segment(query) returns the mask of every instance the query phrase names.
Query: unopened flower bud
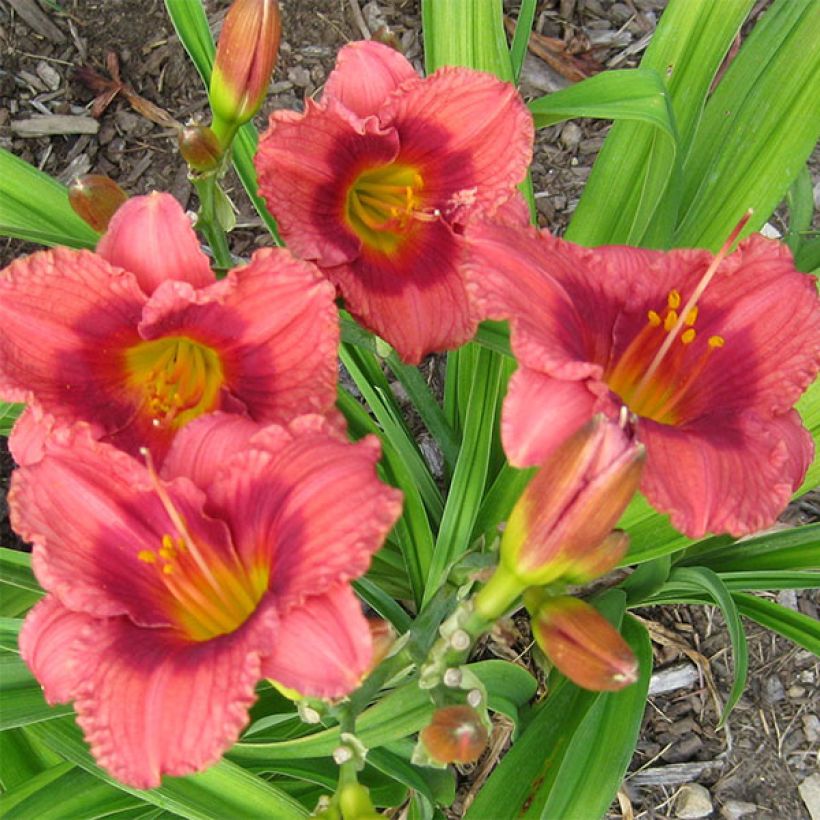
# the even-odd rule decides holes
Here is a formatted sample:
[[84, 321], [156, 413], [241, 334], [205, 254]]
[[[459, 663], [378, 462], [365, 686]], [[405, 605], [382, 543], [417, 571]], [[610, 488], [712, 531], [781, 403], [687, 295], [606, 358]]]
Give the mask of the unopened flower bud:
[[180, 129], [178, 136], [178, 145], [181, 154], [190, 168], [197, 172], [204, 173], [214, 170], [219, 166], [223, 153], [223, 149], [216, 135], [210, 127], [199, 125], [190, 125]]
[[369, 671], [376, 668], [388, 655], [396, 639], [396, 631], [389, 622], [381, 618], [374, 616], [368, 616], [367, 621], [370, 632], [372, 643], [372, 656]]
[[210, 85], [209, 98], [214, 117], [214, 129], [220, 136], [251, 119], [261, 105], [276, 62], [281, 32], [280, 12], [277, 0], [234, 0], [225, 18], [219, 40]]
[[111, 179], [102, 175], [86, 175], [75, 178], [68, 187], [68, 197], [70, 205], [76, 214], [96, 231], [101, 232], [105, 231], [112, 217], [119, 207], [129, 198], [119, 185]]
[[618, 554], [614, 561], [599, 552], [638, 487], [645, 457], [645, 448], [615, 421], [598, 415], [552, 452], [532, 480], [510, 515], [500, 546], [501, 562], [523, 585], [544, 585], [562, 577], [587, 576], [597, 564], [606, 572], [621, 558], [624, 541], [619, 538], [607, 543]]
[[341, 787], [338, 797], [338, 801], [343, 820], [381, 820], [381, 816], [376, 810], [373, 804], [368, 790], [364, 785], [357, 783], [349, 783]]
[[533, 634], [539, 646], [555, 666], [568, 678], [580, 687], [595, 691], [616, 691], [634, 682], [638, 675], [637, 661], [630, 648], [615, 628], [592, 606], [576, 598], [563, 596], [545, 599], [532, 617]]
[[562, 581], [574, 584], [585, 584], [608, 573], [615, 568], [628, 551], [630, 540], [628, 534], [616, 529], [597, 546], [584, 555], [576, 557], [562, 576]]
[[420, 732], [420, 739], [430, 758], [440, 763], [469, 763], [477, 760], [486, 746], [488, 738], [488, 732], [476, 710], [466, 705], [455, 705], [440, 708], [434, 713], [430, 724]]

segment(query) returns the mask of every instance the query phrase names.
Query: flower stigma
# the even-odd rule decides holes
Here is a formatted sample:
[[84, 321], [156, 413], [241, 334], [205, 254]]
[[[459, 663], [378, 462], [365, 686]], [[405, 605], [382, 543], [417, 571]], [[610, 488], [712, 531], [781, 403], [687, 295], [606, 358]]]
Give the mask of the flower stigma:
[[168, 336], [156, 340], [144, 341], [130, 347], [125, 353], [125, 365], [128, 385], [142, 395], [143, 406], [155, 425], [178, 429], [198, 416], [215, 409], [224, 380], [222, 363], [218, 354], [213, 348], [185, 336]]

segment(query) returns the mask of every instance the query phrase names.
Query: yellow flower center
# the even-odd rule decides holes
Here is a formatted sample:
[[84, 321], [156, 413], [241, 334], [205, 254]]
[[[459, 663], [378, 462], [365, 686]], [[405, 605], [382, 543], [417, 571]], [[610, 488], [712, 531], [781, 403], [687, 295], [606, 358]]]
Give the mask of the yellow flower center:
[[682, 301], [681, 294], [673, 289], [668, 293], [666, 309], [662, 315], [653, 309], [648, 311], [646, 325], [635, 337], [617, 361], [611, 364], [604, 375], [604, 379], [611, 390], [619, 396], [634, 414], [665, 424], [674, 425], [681, 423], [681, 403], [715, 351], [725, 345], [725, 338], [714, 334], [703, 343], [697, 334], [695, 326], [698, 316], [698, 306], [691, 306], [682, 317], [679, 311]]
[[172, 619], [187, 637], [194, 641], [206, 641], [223, 634], [231, 633], [244, 623], [253, 612], [267, 589], [269, 580], [269, 565], [262, 563], [247, 568], [229, 544], [227, 550], [219, 551], [206, 542], [193, 537], [182, 516], [156, 475], [150, 456], [146, 456], [154, 487], [176, 531], [175, 535], [164, 533], [156, 549], [141, 549], [136, 556], [139, 561], [154, 566], [161, 582], [169, 594]]
[[141, 342], [129, 348], [124, 355], [128, 385], [141, 395], [144, 407], [156, 426], [165, 426], [177, 429], [202, 414], [213, 410], [217, 404], [224, 377], [221, 359], [214, 349], [185, 336], [170, 336], [155, 340]]
[[430, 221], [437, 219], [440, 214], [436, 209], [424, 209], [423, 194], [424, 180], [414, 167], [397, 163], [393, 163], [360, 173], [348, 190], [345, 206], [345, 215], [348, 225], [368, 248], [386, 253], [394, 252], [417, 220]]

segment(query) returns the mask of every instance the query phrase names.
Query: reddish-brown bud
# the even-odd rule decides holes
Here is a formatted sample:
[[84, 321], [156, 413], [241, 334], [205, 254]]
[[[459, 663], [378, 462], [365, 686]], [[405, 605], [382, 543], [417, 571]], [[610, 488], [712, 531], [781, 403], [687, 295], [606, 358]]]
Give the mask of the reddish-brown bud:
[[199, 125], [190, 125], [180, 129], [178, 136], [178, 146], [182, 156], [191, 169], [203, 173], [214, 170], [218, 167], [223, 155], [223, 149], [218, 138], [210, 127]]
[[387, 656], [396, 639], [396, 632], [389, 622], [381, 618], [374, 616], [369, 616], [367, 620], [370, 631], [372, 643], [372, 657], [370, 667], [371, 670], [377, 667]]
[[209, 98], [214, 117], [214, 129], [221, 135], [225, 130], [249, 121], [259, 108], [264, 98], [277, 58], [281, 32], [280, 12], [277, 0], [234, 0], [225, 18], [219, 40], [211, 80]]
[[[638, 488], [645, 457], [644, 447], [636, 442], [631, 432], [612, 420], [597, 416], [557, 448], [540, 468], [511, 513], [503, 535], [500, 548], [502, 564], [525, 585], [543, 585], [564, 577], [587, 576], [596, 565], [607, 571], [622, 557], [624, 542], [621, 538], [608, 542], [607, 538]], [[612, 556], [606, 553], [607, 546], [613, 548]]]
[[488, 732], [476, 710], [466, 705], [454, 705], [437, 709], [433, 715], [431, 723], [420, 732], [420, 738], [430, 758], [443, 764], [454, 763], [471, 763], [478, 759], [485, 748], [488, 740]]
[[556, 667], [568, 678], [580, 687], [595, 691], [616, 691], [634, 682], [638, 676], [638, 664], [630, 648], [615, 628], [592, 606], [576, 598], [562, 596], [544, 600], [532, 618], [533, 634], [539, 646]]
[[70, 205], [77, 215], [95, 230], [101, 233], [105, 231], [112, 217], [119, 207], [129, 198], [119, 185], [111, 179], [102, 175], [85, 175], [74, 179], [68, 187], [68, 197]]

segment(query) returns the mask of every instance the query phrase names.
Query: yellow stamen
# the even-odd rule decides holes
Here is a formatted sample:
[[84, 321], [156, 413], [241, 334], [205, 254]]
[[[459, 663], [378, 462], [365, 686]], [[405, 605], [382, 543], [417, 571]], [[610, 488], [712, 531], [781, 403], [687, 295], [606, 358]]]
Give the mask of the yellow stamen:
[[694, 328], [689, 328], [681, 334], [681, 341], [684, 345], [688, 345], [694, 340], [696, 336], [696, 332]]
[[715, 335], [708, 338], [708, 345], [713, 348], [719, 348], [725, 346], [725, 339], [721, 336]]
[[679, 318], [677, 312], [674, 310], [670, 309], [667, 314], [664, 320], [664, 328], [668, 333], [674, 328], [677, 323]]
[[439, 212], [424, 207], [423, 196], [424, 180], [414, 167], [397, 163], [390, 164], [365, 171], [355, 179], [348, 190], [345, 205], [345, 217], [349, 226], [368, 248], [391, 254], [397, 249], [416, 220], [427, 221], [439, 218]]
[[155, 563], [157, 559], [156, 555], [153, 551], [149, 550], [142, 550], [138, 552], [137, 557], [140, 561], [151, 564]]
[[125, 351], [124, 364], [126, 383], [141, 399], [145, 410], [151, 417], [154, 425], [178, 428], [205, 412], [215, 409], [224, 381], [224, 374], [221, 360], [215, 349], [185, 336], [169, 336], [154, 340], [140, 342]]
[[[701, 279], [681, 312], [684, 320], [695, 307], [706, 288], [711, 281], [723, 261], [730, 252], [735, 241], [752, 215], [751, 208], [744, 215], [734, 229], [729, 237], [711, 263]], [[646, 384], [652, 379], [660, 364], [668, 352], [682, 327], [684, 321], [679, 319], [677, 323], [669, 332], [643, 376], [636, 389], [635, 394], [640, 395]]]
[[650, 325], [656, 327], [660, 326], [661, 322], [661, 318], [657, 312], [653, 310], [649, 310], [647, 315]]
[[679, 308], [681, 303], [681, 295], [679, 291], [674, 289], [669, 291], [667, 298], [668, 307], [673, 310]]

